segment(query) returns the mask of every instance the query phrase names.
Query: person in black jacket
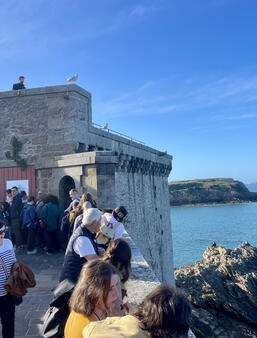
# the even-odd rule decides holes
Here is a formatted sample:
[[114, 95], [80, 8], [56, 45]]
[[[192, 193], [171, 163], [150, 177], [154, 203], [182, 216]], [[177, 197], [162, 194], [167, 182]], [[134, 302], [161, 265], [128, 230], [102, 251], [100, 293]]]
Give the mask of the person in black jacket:
[[14, 84], [13, 83], [13, 88], [11, 89], [16, 90], [26, 89], [24, 83], [24, 78], [25, 80], [24, 76], [19, 76], [19, 80], [18, 78], [19, 82]]
[[99, 231], [100, 227], [101, 218], [102, 212], [95, 208], [91, 208], [86, 210], [83, 216], [82, 224], [75, 231], [72, 235], [68, 243], [64, 259], [64, 261], [59, 281], [61, 282], [65, 279], [69, 279], [71, 281], [75, 284], [77, 281], [81, 270], [83, 265], [90, 260], [97, 258], [99, 253], [95, 239], [95, 234]]
[[23, 242], [21, 230], [21, 222], [20, 217], [23, 206], [22, 201], [22, 199], [17, 187], [15, 186], [11, 188], [12, 194], [12, 199], [10, 202], [10, 207], [11, 225], [11, 229], [12, 233], [14, 236], [16, 247], [18, 248], [22, 246]]

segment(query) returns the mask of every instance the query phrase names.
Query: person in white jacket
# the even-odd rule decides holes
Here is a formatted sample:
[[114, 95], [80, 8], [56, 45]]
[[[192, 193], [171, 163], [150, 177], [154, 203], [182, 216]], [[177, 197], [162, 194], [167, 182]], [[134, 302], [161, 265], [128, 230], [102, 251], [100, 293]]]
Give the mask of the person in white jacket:
[[114, 209], [115, 210], [108, 209], [104, 210], [103, 217], [105, 223], [110, 224], [114, 227], [117, 223], [118, 222], [119, 222], [119, 226], [117, 227], [115, 231], [115, 235], [114, 240], [117, 239], [122, 238], [125, 229], [122, 222], [128, 213], [124, 206], [119, 206]]

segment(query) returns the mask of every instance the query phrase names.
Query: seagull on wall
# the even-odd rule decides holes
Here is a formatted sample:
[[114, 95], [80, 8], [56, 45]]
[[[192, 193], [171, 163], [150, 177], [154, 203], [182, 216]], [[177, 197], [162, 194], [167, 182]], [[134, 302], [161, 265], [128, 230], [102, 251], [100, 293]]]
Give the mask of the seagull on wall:
[[76, 82], [78, 78], [78, 74], [75, 74], [75, 75], [71, 77], [66, 79], [67, 82]]
[[106, 123], [106, 124], [100, 127], [100, 129], [108, 129], [108, 123]]

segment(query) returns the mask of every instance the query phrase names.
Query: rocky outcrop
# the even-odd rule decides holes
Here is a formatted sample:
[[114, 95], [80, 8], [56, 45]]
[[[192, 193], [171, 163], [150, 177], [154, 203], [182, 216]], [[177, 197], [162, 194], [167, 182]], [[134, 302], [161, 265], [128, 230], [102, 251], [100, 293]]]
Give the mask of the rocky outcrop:
[[175, 274], [176, 286], [182, 288], [190, 298], [193, 309], [192, 323], [191, 327], [197, 337], [204, 338], [211, 337], [216, 338], [239, 338], [250, 337], [257, 338], [257, 248], [252, 246], [247, 243], [244, 243], [233, 250], [214, 245], [207, 248], [203, 255], [203, 260], [197, 262], [193, 265], [184, 266], [175, 270]]
[[242, 182], [235, 180], [231, 178], [214, 178], [212, 179], [208, 179], [185, 181], [177, 181], [169, 182], [170, 204], [171, 205], [204, 204], [221, 203], [228, 203], [253, 202], [257, 201], [257, 192], [250, 192], [247, 188]]

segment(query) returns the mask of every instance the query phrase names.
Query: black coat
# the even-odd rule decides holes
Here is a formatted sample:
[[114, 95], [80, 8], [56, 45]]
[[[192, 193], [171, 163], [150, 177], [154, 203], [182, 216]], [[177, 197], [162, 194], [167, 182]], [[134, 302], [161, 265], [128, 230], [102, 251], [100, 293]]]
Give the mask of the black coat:
[[15, 83], [17, 84], [13, 84], [13, 88], [11, 89], [16, 90], [26, 89], [23, 83]]

